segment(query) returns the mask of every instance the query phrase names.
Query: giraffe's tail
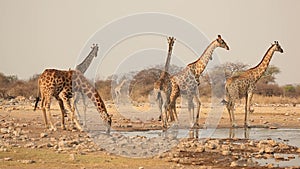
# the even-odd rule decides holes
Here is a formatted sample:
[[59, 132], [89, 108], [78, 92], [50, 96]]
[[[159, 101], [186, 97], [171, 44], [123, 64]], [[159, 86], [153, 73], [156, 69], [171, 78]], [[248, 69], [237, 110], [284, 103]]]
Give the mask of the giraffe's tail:
[[34, 111], [35, 111], [38, 105], [38, 103], [40, 100], [41, 95], [40, 88], [39, 86], [38, 88], [38, 94], [36, 98], [34, 109]]

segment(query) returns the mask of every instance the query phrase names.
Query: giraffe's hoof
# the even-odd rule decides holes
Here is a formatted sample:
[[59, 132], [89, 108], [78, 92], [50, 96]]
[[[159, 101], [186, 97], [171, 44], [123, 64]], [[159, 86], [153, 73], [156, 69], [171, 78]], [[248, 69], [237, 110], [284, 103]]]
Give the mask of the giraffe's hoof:
[[57, 131], [57, 128], [56, 127], [52, 127], [48, 130], [53, 131]]
[[158, 121], [162, 121], [161, 115], [160, 117], [159, 115]]
[[193, 124], [192, 128], [199, 128], [200, 126], [200, 124], [196, 122], [196, 123]]
[[236, 124], [232, 124], [233, 129], [234, 128], [238, 128], [238, 125]]
[[247, 123], [243, 125], [245, 126], [243, 127], [247, 128], [251, 128], [250, 124]]
[[65, 126], [61, 126], [62, 131], [63, 130], [66, 130], [66, 127]]

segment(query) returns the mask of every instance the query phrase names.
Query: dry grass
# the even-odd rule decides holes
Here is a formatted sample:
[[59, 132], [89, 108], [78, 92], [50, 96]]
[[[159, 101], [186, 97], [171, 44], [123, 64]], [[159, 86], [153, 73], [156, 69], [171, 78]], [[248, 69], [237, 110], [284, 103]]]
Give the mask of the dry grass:
[[300, 104], [300, 98], [295, 98], [285, 97], [275, 96], [269, 97], [258, 95], [254, 95], [252, 101], [253, 103], [260, 104], [292, 104], [292, 105], [296, 104]]
[[[83, 155], [75, 154], [57, 153], [53, 151], [45, 149], [33, 149], [17, 148], [13, 148], [6, 152], [0, 152], [0, 159], [8, 158], [8, 157], [12, 158], [11, 161], [1, 161], [0, 168], [46, 168], [48, 169], [53, 168], [66, 168], [70, 169], [87, 168], [105, 168], [110, 169], [137, 168], [141, 167], [150, 168], [157, 168], [161, 169], [167, 166], [168, 168], [174, 165], [163, 160], [157, 159], [154, 164], [152, 158], [129, 158], [111, 155], [108, 155], [104, 152], [100, 152], [93, 154], [89, 154]], [[21, 160], [32, 160], [35, 162], [31, 164], [23, 164]]]

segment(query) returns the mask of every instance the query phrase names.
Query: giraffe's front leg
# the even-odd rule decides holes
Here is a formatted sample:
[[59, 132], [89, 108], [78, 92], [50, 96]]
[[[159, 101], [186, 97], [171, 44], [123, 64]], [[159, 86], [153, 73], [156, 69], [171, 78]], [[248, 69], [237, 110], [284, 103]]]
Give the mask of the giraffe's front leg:
[[191, 126], [192, 128], [195, 124], [194, 109], [194, 107], [193, 98], [188, 97], [188, 106], [189, 120]]
[[162, 124], [164, 129], [168, 127], [168, 115], [170, 112], [168, 110], [168, 106], [169, 102], [168, 99], [164, 99], [162, 107], [163, 107], [163, 110], [160, 111], [162, 111], [161, 114], [162, 123], [164, 124]]
[[201, 103], [200, 99], [199, 94], [196, 94], [194, 98], [196, 99], [197, 105], [197, 110], [196, 119], [195, 126], [199, 126], [199, 121], [200, 113]]
[[[78, 130], [83, 131], [83, 130], [80, 125], [80, 124], [75, 116], [75, 110], [72, 106], [71, 108], [71, 101], [70, 101], [71, 99], [67, 97], [62, 97], [60, 98], [64, 101], [63, 102], [67, 109], [70, 113], [71, 122], [73, 123], [74, 122]], [[72, 102], [73, 104], [73, 99]], [[66, 94], [65, 96], [67, 96]]]
[[49, 115], [48, 116], [49, 121], [50, 125], [50, 130], [55, 131], [57, 130], [55, 126], [53, 124], [52, 117], [50, 109], [51, 101], [51, 97], [50, 97], [46, 99], [45, 104], [45, 114]]
[[245, 112], [245, 117], [244, 126], [249, 128], [250, 127], [249, 120], [250, 107], [253, 94], [252, 92], [249, 92], [246, 96]]

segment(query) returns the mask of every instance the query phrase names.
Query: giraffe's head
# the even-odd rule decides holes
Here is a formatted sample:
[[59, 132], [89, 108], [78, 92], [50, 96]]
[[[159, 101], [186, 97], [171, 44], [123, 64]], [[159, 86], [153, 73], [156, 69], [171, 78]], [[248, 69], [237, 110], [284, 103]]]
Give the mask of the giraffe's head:
[[278, 52], [283, 53], [283, 50], [278, 42], [279, 41], [274, 41], [273, 47], [275, 47], [275, 51], [280, 51]]
[[169, 37], [167, 38], [169, 46], [173, 46], [176, 39], [175, 37]]
[[94, 44], [91, 46], [92, 52], [93, 53], [95, 54], [94, 57], [97, 57], [98, 50], [99, 48], [98, 44]]
[[218, 35], [218, 38], [216, 39], [217, 45], [218, 47], [225, 48], [227, 50], [229, 50], [229, 48], [225, 41], [221, 38], [221, 35]]
[[169, 48], [169, 52], [172, 50], [174, 43], [176, 39], [177, 38], [172, 37], [168, 37], [167, 40], [168, 40]]
[[114, 115], [110, 114], [109, 114], [105, 111], [104, 110], [100, 116], [101, 117], [103, 121], [105, 126], [106, 126], [106, 133], [109, 134], [111, 129], [112, 120], [112, 116]]

